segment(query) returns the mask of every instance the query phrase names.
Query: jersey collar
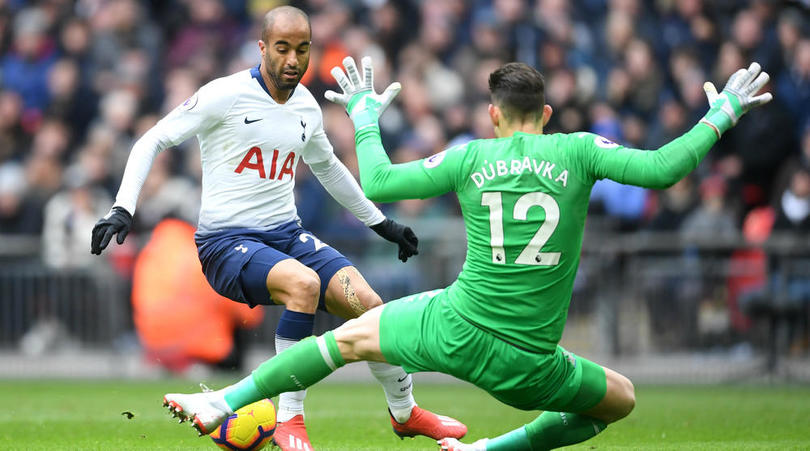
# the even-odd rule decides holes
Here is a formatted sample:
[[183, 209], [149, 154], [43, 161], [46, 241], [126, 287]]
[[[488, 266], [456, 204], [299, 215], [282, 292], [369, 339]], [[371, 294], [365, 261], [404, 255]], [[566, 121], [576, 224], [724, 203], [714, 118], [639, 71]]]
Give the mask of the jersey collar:
[[[257, 80], [257, 81], [264, 91], [265, 91], [272, 101], [277, 103], [269, 91], [260, 72], [260, 64], [250, 69], [250, 73], [253, 78]], [[294, 95], [295, 89], [293, 89], [290, 94], [290, 99]]]
[[269, 91], [260, 73], [260, 65], [258, 65], [252, 68], [251, 67], [250, 73], [253, 78], [257, 80], [259, 84], [266, 93], [272, 98], [272, 96]]

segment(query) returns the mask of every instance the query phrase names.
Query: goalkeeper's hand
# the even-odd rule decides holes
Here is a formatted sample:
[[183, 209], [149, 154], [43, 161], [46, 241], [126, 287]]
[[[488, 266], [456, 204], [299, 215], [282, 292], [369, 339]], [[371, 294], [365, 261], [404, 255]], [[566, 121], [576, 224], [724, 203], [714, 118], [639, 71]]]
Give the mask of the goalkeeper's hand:
[[708, 99], [710, 109], [701, 121], [713, 128], [719, 137], [726, 131], [735, 125], [741, 117], [751, 109], [769, 102], [772, 98], [771, 93], [766, 93], [756, 96], [754, 95], [769, 81], [769, 76], [766, 72], [762, 72], [759, 64], [755, 62], [746, 69], [740, 69], [731, 75], [722, 91], [718, 94], [714, 85], [710, 81], [705, 82], [703, 87]]
[[131, 229], [132, 223], [132, 215], [125, 209], [119, 206], [114, 206], [109, 213], [98, 221], [95, 225], [92, 231], [91, 246], [91, 253], [98, 255], [104, 250], [112, 239], [113, 235], [117, 234], [117, 243], [121, 245]]
[[353, 59], [349, 57], [344, 58], [343, 63], [346, 73], [338, 66], [332, 68], [331, 73], [342, 90], [340, 94], [331, 90], [325, 91], [325, 98], [330, 101], [341, 105], [345, 108], [357, 131], [369, 126], [376, 125], [381, 114], [402, 88], [399, 82], [395, 82], [388, 86], [382, 94], [375, 93], [373, 86], [373, 70], [371, 57], [366, 56], [361, 59], [363, 75], [362, 80]]
[[418, 239], [410, 227], [404, 226], [390, 219], [386, 219], [378, 224], [369, 227], [383, 238], [387, 240], [398, 244], [399, 248], [398, 257], [402, 262], [406, 262], [409, 257], [418, 254]]

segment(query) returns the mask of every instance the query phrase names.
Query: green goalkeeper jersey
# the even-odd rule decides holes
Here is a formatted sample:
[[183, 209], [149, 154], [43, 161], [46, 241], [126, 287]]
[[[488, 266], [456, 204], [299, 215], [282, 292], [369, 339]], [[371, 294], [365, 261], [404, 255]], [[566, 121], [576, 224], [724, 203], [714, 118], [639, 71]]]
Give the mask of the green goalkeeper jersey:
[[457, 313], [470, 322], [512, 344], [533, 352], [552, 352], [560, 340], [566, 319], [581, 250], [585, 221], [592, 187], [596, 180], [606, 178], [622, 183], [660, 189], [672, 185], [694, 169], [718, 138], [709, 126], [699, 124], [684, 135], [655, 151], [626, 148], [591, 133], [540, 135], [519, 132], [506, 138], [476, 140], [449, 149], [422, 160], [392, 165], [383, 148], [377, 127], [368, 127], [357, 132], [356, 137], [361, 184], [370, 200], [384, 202], [431, 197], [454, 191], [458, 196], [466, 228], [467, 244], [466, 260], [456, 281], [445, 290], [447, 298]]

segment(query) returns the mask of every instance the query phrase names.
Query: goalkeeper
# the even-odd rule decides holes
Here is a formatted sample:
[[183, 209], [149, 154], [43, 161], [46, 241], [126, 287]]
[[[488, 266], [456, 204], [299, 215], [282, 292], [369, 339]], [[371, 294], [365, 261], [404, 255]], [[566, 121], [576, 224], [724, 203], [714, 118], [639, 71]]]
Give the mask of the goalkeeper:
[[589, 196], [596, 179], [608, 178], [621, 183], [659, 189], [669, 187], [694, 170], [716, 141], [749, 110], [771, 100], [771, 93], [756, 95], [769, 79], [756, 63], [733, 74], [719, 95], [711, 83], [704, 84], [710, 107], [708, 112], [690, 131], [653, 152], [627, 148], [592, 133], [543, 135], [543, 129], [553, 111], [545, 102], [543, 76], [523, 63], [509, 63], [492, 72], [489, 79], [492, 102], [488, 110], [497, 137], [456, 146], [422, 160], [392, 165], [381, 143], [378, 117], [400, 89], [396, 82], [380, 95], [374, 93], [370, 58], [362, 59], [362, 78], [351, 58], [343, 60], [347, 75], [338, 67], [332, 71], [344, 93], [327, 92], [327, 99], [345, 106], [354, 124], [362, 189], [370, 199], [382, 202], [431, 197], [454, 191], [458, 196], [467, 231], [468, 255], [458, 279], [445, 289], [409, 296], [378, 307], [315, 339], [307, 339], [266, 362], [239, 383], [216, 392], [190, 395], [168, 394], [165, 399], [170, 408], [193, 418], [198, 427], [209, 431], [231, 411], [253, 401], [314, 384], [345, 363], [361, 360], [383, 361], [402, 366], [407, 372], [440, 371], [473, 383], [501, 401], [519, 409], [545, 411], [533, 421], [501, 436], [465, 445], [452, 437], [438, 441], [443, 450], [472, 451], [548, 449], [586, 441], [631, 412], [635, 403], [634, 386], [625, 376], [571, 353], [559, 346], [579, 261]]

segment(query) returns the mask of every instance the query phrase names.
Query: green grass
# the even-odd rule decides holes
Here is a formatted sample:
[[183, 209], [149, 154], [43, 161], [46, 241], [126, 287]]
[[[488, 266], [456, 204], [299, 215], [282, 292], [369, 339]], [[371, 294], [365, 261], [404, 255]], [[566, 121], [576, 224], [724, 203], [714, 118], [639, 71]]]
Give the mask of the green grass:
[[[0, 450], [64, 449], [123, 450], [127, 449], [158, 450], [216, 449], [208, 438], [198, 438], [188, 425], [177, 425], [160, 405], [162, 394], [168, 391], [194, 391], [197, 385], [186, 381], [167, 380], [150, 382], [0, 381]], [[810, 387], [676, 386], [672, 387], [638, 387], [637, 408], [628, 418], [611, 426], [599, 436], [574, 448], [606, 450], [616, 449], [761, 450], [810, 449]], [[340, 450], [435, 450], [432, 440], [425, 438], [401, 441], [391, 432], [380, 387], [373, 384], [342, 384], [329, 383], [311, 388], [307, 399], [308, 425], [311, 440], [319, 451]], [[533, 419], [536, 413], [518, 411], [500, 404], [481, 391], [467, 384], [435, 385], [419, 383], [415, 393], [421, 406], [453, 416], [465, 422], [470, 428], [469, 439], [497, 435]], [[122, 415], [125, 410], [136, 414], [130, 421]]]

